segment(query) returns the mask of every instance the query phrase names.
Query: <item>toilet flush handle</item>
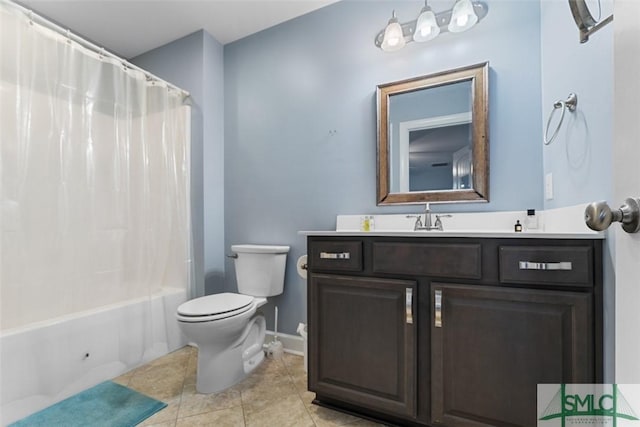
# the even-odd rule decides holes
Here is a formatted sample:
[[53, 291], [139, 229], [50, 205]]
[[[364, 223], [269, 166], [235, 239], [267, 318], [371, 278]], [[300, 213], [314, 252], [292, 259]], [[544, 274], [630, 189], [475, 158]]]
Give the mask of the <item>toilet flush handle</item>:
[[226, 257], [230, 258], [234, 258], [234, 259], [238, 258], [238, 254], [234, 253], [235, 254], [227, 254]]

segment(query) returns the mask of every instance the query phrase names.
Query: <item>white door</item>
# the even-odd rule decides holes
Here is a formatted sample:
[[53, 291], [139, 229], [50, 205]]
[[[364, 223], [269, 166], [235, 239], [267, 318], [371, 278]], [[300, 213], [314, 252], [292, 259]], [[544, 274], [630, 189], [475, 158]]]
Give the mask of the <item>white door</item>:
[[[617, 0], [614, 5], [614, 140], [613, 144], [614, 174], [614, 200], [609, 201], [612, 207], [618, 207], [626, 197], [640, 197], [640, 0]], [[617, 383], [640, 383], [640, 233], [630, 234], [625, 233], [618, 224], [612, 225], [615, 241], [615, 361], [615, 379]]]

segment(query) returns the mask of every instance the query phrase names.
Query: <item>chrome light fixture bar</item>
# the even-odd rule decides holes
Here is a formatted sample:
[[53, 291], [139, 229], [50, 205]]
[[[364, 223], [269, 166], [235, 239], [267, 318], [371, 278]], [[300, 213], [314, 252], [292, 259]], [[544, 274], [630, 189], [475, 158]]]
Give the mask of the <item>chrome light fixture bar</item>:
[[386, 27], [379, 32], [375, 39], [375, 45], [385, 51], [393, 51], [401, 49], [409, 42], [424, 42], [434, 39], [441, 33], [449, 32], [456, 33], [467, 31], [484, 18], [488, 12], [488, 7], [484, 2], [468, 0], [457, 0], [452, 8], [435, 14], [425, 0], [425, 5], [415, 20], [403, 23], [399, 23], [394, 10]]

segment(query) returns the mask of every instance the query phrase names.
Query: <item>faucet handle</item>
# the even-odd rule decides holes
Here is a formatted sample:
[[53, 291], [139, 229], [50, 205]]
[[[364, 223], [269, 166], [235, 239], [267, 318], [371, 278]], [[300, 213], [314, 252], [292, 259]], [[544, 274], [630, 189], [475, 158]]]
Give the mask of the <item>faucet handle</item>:
[[434, 224], [434, 228], [435, 226], [438, 230], [443, 231], [443, 225], [441, 219], [441, 218], [448, 217], [452, 217], [452, 215], [448, 214], [436, 214], [436, 220]]
[[415, 218], [416, 220], [414, 226], [414, 231], [423, 226], [421, 218], [421, 215], [406, 215], [406, 218]]

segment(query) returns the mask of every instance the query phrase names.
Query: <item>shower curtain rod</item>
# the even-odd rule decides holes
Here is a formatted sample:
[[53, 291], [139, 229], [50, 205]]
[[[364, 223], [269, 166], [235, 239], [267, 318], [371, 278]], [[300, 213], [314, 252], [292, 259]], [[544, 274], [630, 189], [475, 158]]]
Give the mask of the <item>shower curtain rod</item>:
[[31, 21], [36, 22], [62, 35], [88, 49], [98, 54], [118, 61], [127, 68], [136, 70], [144, 74], [148, 81], [155, 81], [164, 83], [170, 88], [178, 91], [182, 93], [184, 98], [191, 96], [189, 92], [170, 83], [116, 55], [101, 47], [73, 33], [68, 29], [62, 27], [27, 8], [11, 0], [0, 0], [1, 3], [4, 3], [17, 9], [27, 16]]

